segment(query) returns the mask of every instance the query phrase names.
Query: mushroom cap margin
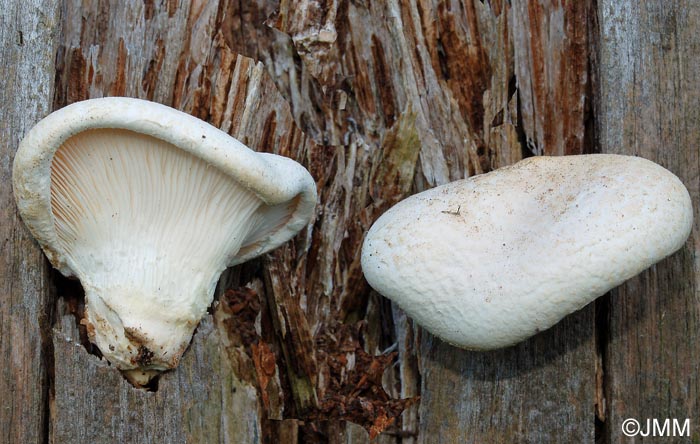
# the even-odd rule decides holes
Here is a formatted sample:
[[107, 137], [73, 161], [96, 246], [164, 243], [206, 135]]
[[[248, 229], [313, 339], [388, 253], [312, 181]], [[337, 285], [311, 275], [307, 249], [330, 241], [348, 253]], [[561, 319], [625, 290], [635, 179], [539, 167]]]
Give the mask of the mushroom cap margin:
[[258, 196], [266, 205], [277, 205], [299, 197], [296, 208], [285, 225], [271, 234], [257, 247], [240, 256], [235, 256], [229, 265], [238, 264], [269, 251], [289, 240], [310, 221], [316, 204], [316, 184], [307, 170], [294, 160], [273, 154], [255, 152], [233, 137], [196, 117], [155, 102], [123, 97], [109, 97], [76, 102], [50, 114], [30, 129], [19, 145], [13, 164], [13, 186], [16, 202], [23, 220], [42, 247], [53, 266], [67, 276], [74, 275], [58, 246], [51, 206], [51, 163], [56, 150], [69, 138], [85, 130], [105, 128], [129, 130], [163, 140], [213, 165]]

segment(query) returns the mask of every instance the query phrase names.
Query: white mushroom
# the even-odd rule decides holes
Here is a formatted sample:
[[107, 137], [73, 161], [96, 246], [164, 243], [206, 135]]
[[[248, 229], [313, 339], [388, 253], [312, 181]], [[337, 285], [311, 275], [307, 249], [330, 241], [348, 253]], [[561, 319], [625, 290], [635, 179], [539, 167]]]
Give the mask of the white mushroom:
[[692, 222], [692, 208], [688, 191], [677, 177], [657, 164], [641, 158], [611, 155], [584, 155], [561, 157], [535, 157], [493, 172], [441, 186], [407, 198], [382, 215], [368, 232], [362, 249], [362, 267], [367, 280], [375, 290], [394, 301], [423, 327], [448, 342], [467, 349], [492, 349], [514, 344], [550, 327], [569, 314], [682, 247], [690, 233]]
[[51, 114], [30, 130], [20, 145], [14, 161], [13, 179], [16, 201], [23, 219], [51, 262], [62, 274], [79, 278], [86, 292], [86, 317], [90, 338], [111, 363], [142, 383], [157, 372], [175, 367], [212, 300], [217, 280], [224, 269], [271, 250], [290, 239], [309, 222], [316, 202], [315, 182], [305, 168], [290, 159], [266, 153], [256, 153], [227, 134], [194, 117], [157, 103], [125, 98], [104, 98], [75, 103]]

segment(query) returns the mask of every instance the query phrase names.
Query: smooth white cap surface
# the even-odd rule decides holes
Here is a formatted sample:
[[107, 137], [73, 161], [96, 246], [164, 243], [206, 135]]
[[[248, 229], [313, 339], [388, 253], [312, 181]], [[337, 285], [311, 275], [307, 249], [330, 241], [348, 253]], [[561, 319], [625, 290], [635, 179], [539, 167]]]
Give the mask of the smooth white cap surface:
[[642, 158], [612, 155], [583, 155], [560, 157], [533, 157], [506, 168], [432, 189], [407, 198], [382, 215], [368, 232], [362, 249], [362, 266], [366, 279], [375, 290], [394, 301], [423, 327], [450, 343], [467, 349], [492, 349], [514, 344], [552, 326], [562, 318], [682, 247], [689, 235], [692, 224], [692, 207], [688, 191], [677, 177], [657, 164]]

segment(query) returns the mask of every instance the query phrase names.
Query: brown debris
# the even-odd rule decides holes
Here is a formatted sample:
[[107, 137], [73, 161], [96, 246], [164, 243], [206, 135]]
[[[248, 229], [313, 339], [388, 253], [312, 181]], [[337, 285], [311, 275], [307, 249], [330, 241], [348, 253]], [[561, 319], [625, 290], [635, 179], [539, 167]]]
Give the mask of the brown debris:
[[151, 364], [154, 353], [148, 348], [144, 346], [139, 346], [137, 355], [134, 361], [140, 367], [146, 367]]
[[354, 324], [338, 324], [320, 333], [316, 341], [318, 359], [325, 371], [327, 383], [324, 394], [319, 401], [318, 409], [308, 414], [305, 419], [325, 421], [330, 420], [343, 420], [352, 422], [365, 428], [370, 433], [370, 438], [374, 438], [394, 422], [405, 409], [418, 401], [418, 397], [403, 399], [392, 399], [382, 386], [382, 377], [385, 371], [395, 360], [398, 352], [393, 352], [375, 356], [366, 352], [361, 344], [360, 339], [365, 323], [361, 321]]
[[[304, 423], [303, 432], [308, 439], [316, 436], [321, 437], [329, 421], [349, 421], [364, 427], [373, 439], [395, 421], [405, 409], [418, 401], [418, 397], [403, 399], [392, 399], [382, 386], [384, 372], [395, 362], [397, 351], [374, 356], [365, 351], [362, 342], [366, 321], [360, 321], [353, 324], [336, 323], [331, 327], [326, 327], [317, 333], [314, 343], [318, 381], [324, 381], [318, 389], [318, 405], [302, 413], [291, 413]], [[265, 411], [269, 412], [270, 402], [268, 386], [272, 380], [285, 373], [278, 373], [278, 367], [293, 365], [288, 360], [297, 361], [300, 356], [290, 356], [286, 359], [281, 352], [258, 336], [255, 327], [256, 318], [261, 309], [259, 297], [255, 290], [243, 287], [226, 291], [221, 300], [221, 307], [229, 316], [226, 324], [232, 341], [244, 346], [254, 365], [255, 377]], [[289, 411], [285, 411], [285, 416], [290, 415]]]
[[235, 345], [246, 345], [247, 347], [257, 342], [259, 338], [255, 329], [255, 321], [257, 316], [261, 309], [258, 294], [252, 289], [243, 287], [238, 289], [231, 289], [226, 291], [220, 300], [221, 309], [231, 317], [226, 324], [228, 332], [234, 335], [230, 335]]
[[271, 378], [276, 374], [276, 357], [275, 355], [266, 343], [262, 341], [251, 345], [252, 357], [254, 364], [257, 378], [264, 407], [268, 411], [270, 406], [269, 397], [267, 392], [267, 388]]

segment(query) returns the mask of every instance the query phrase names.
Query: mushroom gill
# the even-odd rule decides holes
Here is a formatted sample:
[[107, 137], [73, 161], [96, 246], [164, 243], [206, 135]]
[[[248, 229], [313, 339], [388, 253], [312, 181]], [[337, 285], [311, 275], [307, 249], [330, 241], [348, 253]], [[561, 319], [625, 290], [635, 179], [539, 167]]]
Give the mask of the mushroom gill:
[[163, 370], [174, 367], [187, 346], [194, 329], [211, 302], [218, 277], [253, 233], [273, 229], [287, 217], [285, 211], [293, 202], [271, 209], [252, 192], [207, 162], [162, 140], [126, 129], [91, 129], [70, 137], [57, 150], [51, 163], [51, 206], [57, 239], [69, 265], [86, 290], [86, 318], [93, 328], [89, 328], [91, 338], [110, 361], [122, 370], [139, 369]]

